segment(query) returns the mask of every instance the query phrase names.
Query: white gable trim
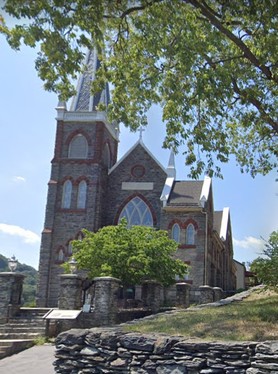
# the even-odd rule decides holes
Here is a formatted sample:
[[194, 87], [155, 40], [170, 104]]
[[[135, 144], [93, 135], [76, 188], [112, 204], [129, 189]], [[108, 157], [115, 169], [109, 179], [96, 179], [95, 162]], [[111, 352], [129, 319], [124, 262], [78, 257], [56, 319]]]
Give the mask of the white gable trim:
[[229, 208], [227, 207], [223, 208], [222, 217], [220, 229], [220, 239], [223, 241], [225, 241], [227, 237], [228, 228], [229, 216]]
[[166, 170], [162, 165], [154, 156], [148, 149], [143, 142], [142, 139], [139, 139], [122, 157], [117, 163], [113, 165], [113, 167], [109, 170], [108, 174], [110, 174], [126, 159], [136, 147], [140, 144], [149, 155], [158, 165], [166, 174], [167, 172]]
[[209, 194], [211, 185], [211, 178], [207, 176], [205, 176], [203, 183], [202, 190], [201, 192], [199, 201], [201, 206], [204, 207], [206, 202], [208, 201]]
[[169, 198], [171, 192], [175, 179], [174, 177], [167, 177], [166, 180], [162, 193], [160, 199], [163, 203], [163, 207], [165, 207]]

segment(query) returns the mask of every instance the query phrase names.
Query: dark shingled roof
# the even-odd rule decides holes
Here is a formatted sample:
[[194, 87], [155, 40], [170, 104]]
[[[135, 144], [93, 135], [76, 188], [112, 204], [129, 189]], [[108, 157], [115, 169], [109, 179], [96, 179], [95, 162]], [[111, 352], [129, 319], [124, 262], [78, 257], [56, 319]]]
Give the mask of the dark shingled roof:
[[214, 214], [213, 218], [214, 220], [213, 224], [213, 228], [218, 234], [220, 237], [220, 232], [222, 219], [223, 211], [215, 211]]
[[175, 181], [166, 206], [200, 206], [199, 202], [203, 184], [203, 181]]
[[88, 52], [86, 59], [86, 65], [85, 69], [83, 73], [79, 79], [78, 90], [76, 96], [74, 97], [72, 106], [71, 110], [76, 111], [83, 111], [96, 110], [98, 104], [103, 103], [106, 107], [109, 103], [110, 99], [109, 92], [109, 87], [107, 83], [103, 91], [92, 95], [91, 90], [91, 83], [95, 76], [96, 71], [100, 68], [100, 62], [97, 56], [96, 51], [92, 50]]

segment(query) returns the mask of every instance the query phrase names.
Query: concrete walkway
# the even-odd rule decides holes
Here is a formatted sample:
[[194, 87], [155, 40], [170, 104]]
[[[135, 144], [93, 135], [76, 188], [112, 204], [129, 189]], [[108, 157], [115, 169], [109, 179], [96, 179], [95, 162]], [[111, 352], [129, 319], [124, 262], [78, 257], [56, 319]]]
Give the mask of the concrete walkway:
[[54, 354], [55, 352], [55, 345], [46, 344], [45, 345], [37, 346], [27, 349], [17, 354], [4, 358], [0, 360], [0, 373], [19, 374], [54, 374], [55, 372], [53, 365], [55, 358]]

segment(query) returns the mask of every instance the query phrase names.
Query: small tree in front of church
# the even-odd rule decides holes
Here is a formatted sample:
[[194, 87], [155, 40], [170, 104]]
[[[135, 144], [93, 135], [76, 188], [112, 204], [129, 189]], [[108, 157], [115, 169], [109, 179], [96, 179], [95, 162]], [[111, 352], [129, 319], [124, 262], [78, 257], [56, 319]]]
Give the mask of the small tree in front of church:
[[95, 233], [83, 229], [84, 237], [83, 241], [77, 240], [73, 241], [74, 258], [76, 259], [79, 268], [87, 271], [90, 278], [102, 276], [111, 276], [120, 279], [123, 285], [141, 284], [145, 280], [155, 280], [166, 286], [173, 284], [176, 276], [183, 277], [187, 272], [187, 265], [180, 260], [173, 258], [177, 249], [177, 243], [168, 237], [167, 231], [159, 230], [150, 227], [140, 226], [133, 226], [129, 228], [124, 218], [117, 226], [108, 226], [104, 227]]
[[259, 281], [260, 282], [271, 288], [278, 290], [278, 230], [271, 233], [268, 241], [265, 246], [265, 248], [262, 253], [264, 257], [259, 257], [253, 261], [250, 267], [251, 271], [255, 273]]

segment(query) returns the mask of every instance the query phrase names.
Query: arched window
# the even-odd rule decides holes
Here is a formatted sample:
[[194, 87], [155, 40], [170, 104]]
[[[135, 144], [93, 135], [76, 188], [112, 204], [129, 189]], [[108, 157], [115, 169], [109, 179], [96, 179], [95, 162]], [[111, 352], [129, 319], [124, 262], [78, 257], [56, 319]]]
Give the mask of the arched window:
[[84, 237], [84, 234], [81, 232], [80, 231], [76, 237], [76, 240], [82, 241]]
[[67, 247], [67, 256], [71, 256], [73, 252], [72, 249], [72, 241], [69, 241]]
[[70, 180], [66, 180], [63, 186], [62, 204], [62, 208], [66, 209], [70, 209], [71, 205], [71, 200], [72, 188], [72, 184]]
[[177, 242], [179, 243], [180, 241], [180, 227], [176, 222], [172, 227], [172, 239], [173, 239]]
[[78, 134], [72, 139], [69, 145], [68, 157], [70, 158], [74, 158], [83, 159], [87, 158], [88, 150], [88, 143], [86, 139], [82, 134]]
[[195, 229], [193, 225], [194, 224], [189, 224], [186, 229], [186, 244], [189, 245], [194, 245], [195, 243]]
[[56, 256], [57, 262], [64, 262], [64, 252], [62, 248], [61, 247], [57, 253], [57, 258]]
[[119, 217], [119, 222], [124, 216], [127, 220], [129, 226], [140, 225], [153, 227], [153, 218], [150, 210], [146, 203], [140, 198], [136, 197], [129, 201], [123, 209]]
[[86, 202], [87, 188], [87, 184], [84, 180], [80, 182], [78, 186], [77, 204], [77, 209], [84, 209], [86, 206]]

